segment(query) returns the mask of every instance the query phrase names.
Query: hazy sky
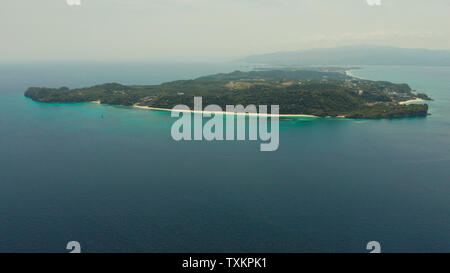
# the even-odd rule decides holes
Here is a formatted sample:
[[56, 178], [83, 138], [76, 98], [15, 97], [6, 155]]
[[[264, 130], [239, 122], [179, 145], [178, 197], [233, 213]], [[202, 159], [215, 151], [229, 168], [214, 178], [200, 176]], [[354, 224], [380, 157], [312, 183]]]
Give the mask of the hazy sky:
[[229, 60], [253, 54], [321, 47], [366, 44], [443, 49], [450, 49], [450, 0], [381, 0], [381, 6], [369, 6], [366, 0], [82, 0], [81, 6], [69, 6], [66, 0], [0, 0], [0, 61], [29, 60], [173, 60]]

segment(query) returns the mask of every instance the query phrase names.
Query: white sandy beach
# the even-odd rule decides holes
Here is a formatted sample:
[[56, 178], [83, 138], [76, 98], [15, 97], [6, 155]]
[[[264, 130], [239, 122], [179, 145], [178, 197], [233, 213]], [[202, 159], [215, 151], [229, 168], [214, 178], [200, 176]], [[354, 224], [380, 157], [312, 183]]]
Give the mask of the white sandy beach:
[[425, 100], [418, 98], [414, 99], [401, 102], [398, 103], [402, 105], [406, 104], [418, 102], [422, 102], [425, 101]]
[[184, 112], [198, 113], [207, 114], [213, 114], [232, 115], [236, 115], [255, 116], [276, 117], [305, 117], [316, 118], [318, 117], [313, 115], [297, 114], [272, 114], [250, 113], [238, 113], [234, 112], [218, 111], [207, 111], [185, 110], [176, 110], [165, 108], [158, 108], [146, 106], [134, 105], [132, 106], [141, 109], [153, 110], [155, 111]]

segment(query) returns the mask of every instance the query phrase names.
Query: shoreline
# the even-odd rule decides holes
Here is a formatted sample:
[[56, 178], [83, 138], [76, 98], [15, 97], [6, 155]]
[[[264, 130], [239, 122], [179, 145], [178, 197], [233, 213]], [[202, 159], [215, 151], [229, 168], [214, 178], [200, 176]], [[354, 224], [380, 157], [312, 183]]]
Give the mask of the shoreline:
[[250, 113], [229, 112], [223, 111], [212, 111], [184, 110], [175, 110], [167, 108], [161, 108], [146, 106], [136, 105], [136, 104], [132, 106], [139, 109], [143, 109], [156, 111], [177, 112], [185, 112], [207, 114], [218, 114], [227, 115], [254, 116], [275, 117], [301, 117], [316, 118], [320, 118], [320, 117], [312, 115], [300, 114], [272, 114]]
[[[406, 105], [411, 103], [422, 102], [426, 102], [426, 100], [418, 98], [414, 98], [416, 99], [413, 99], [405, 101], [398, 102], [399, 105]], [[345, 74], [348, 76], [356, 78], [359, 78], [357, 77], [351, 73], [351, 70], [345, 70]]]

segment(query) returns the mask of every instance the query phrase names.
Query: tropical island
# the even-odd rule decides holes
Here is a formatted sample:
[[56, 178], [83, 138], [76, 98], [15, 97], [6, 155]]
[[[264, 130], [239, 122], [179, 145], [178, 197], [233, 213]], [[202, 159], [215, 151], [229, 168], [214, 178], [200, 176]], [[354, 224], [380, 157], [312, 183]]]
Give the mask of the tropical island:
[[66, 87], [56, 88], [31, 87], [25, 92], [25, 96], [39, 102], [56, 103], [75, 103], [96, 101], [103, 104], [131, 106], [153, 109], [170, 109], [179, 104], [184, 104], [192, 108], [194, 103], [193, 96], [201, 96], [205, 105], [215, 104], [225, 109], [226, 105], [279, 105], [280, 115], [308, 115], [320, 117], [340, 117], [364, 119], [398, 118], [424, 116], [428, 116], [428, 104], [410, 104], [404, 102], [419, 102], [431, 100], [426, 94], [416, 92], [410, 88], [408, 84], [398, 84], [385, 81], [373, 81], [361, 79], [348, 75], [344, 69], [308, 69], [303, 69], [287, 69], [224, 73], [206, 76], [191, 80], [181, 80], [155, 85], [124, 85], [117, 83], [110, 83], [83, 88], [71, 89]]

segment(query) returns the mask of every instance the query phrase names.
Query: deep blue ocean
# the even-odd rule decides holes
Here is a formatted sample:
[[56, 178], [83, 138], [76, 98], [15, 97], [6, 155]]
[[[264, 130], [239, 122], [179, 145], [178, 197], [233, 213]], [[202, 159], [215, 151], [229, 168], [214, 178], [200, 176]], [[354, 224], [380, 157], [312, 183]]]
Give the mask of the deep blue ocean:
[[369, 241], [379, 241], [383, 252], [450, 252], [450, 67], [369, 67], [352, 71], [353, 75], [368, 79], [404, 82], [432, 97], [429, 117], [392, 120], [298, 119], [284, 119], [280, 125], [280, 146], [277, 152], [259, 152], [259, 142], [176, 142], [171, 138], [170, 129], [174, 120], [169, 113], [122, 107], [91, 104], [49, 104], [37, 103], [25, 98], [22, 93], [30, 86], [62, 87], [80, 87], [109, 82], [128, 84], [155, 84], [178, 79], [189, 79], [208, 74], [251, 68], [236, 64], [78, 63], [37, 63], [33, 64], [0, 64], [0, 252], [66, 252], [67, 241], [80, 241], [83, 252], [367, 252], [366, 245]]

